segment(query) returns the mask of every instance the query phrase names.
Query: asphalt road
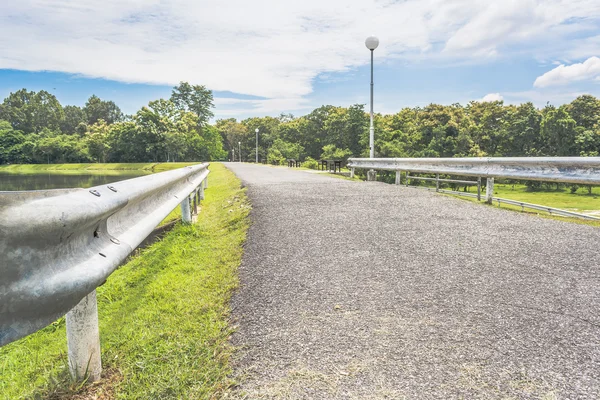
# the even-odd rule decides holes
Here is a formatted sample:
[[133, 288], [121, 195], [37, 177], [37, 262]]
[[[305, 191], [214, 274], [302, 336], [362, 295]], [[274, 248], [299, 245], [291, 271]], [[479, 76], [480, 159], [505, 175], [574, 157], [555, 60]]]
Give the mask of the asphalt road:
[[230, 397], [258, 399], [600, 399], [600, 229], [512, 212], [420, 190], [379, 183], [347, 181], [304, 171], [235, 163], [226, 165], [245, 183], [252, 206], [251, 223], [240, 272], [241, 286], [232, 301], [234, 323], [238, 326], [232, 342], [240, 348], [234, 367], [241, 385]]

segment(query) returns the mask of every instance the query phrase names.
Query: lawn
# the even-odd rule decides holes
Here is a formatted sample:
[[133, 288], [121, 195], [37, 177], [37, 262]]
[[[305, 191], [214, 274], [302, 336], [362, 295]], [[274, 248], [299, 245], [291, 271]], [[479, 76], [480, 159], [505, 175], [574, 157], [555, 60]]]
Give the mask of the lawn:
[[587, 211], [600, 210], [600, 187], [592, 187], [592, 194], [588, 194], [587, 188], [579, 188], [576, 193], [572, 194], [568, 189], [529, 191], [525, 185], [515, 185], [503, 184], [495, 184], [494, 193], [496, 197], [511, 199], [536, 204], [544, 205], [567, 210], [580, 211]]
[[228, 342], [232, 329], [228, 323], [230, 296], [238, 283], [237, 272], [249, 222], [249, 206], [239, 180], [221, 164], [212, 164], [209, 184], [197, 223], [190, 225], [177, 224], [162, 240], [145, 249], [109, 277], [108, 282], [97, 289], [104, 378], [95, 385], [81, 387], [70, 380], [67, 365], [65, 323], [63, 318], [39, 332], [0, 348], [0, 399], [41, 398], [186, 398], [203, 399], [218, 398], [232, 383], [229, 377], [230, 369], [228, 362], [232, 349]]
[[105, 163], [65, 164], [22, 164], [0, 165], [0, 172], [7, 172], [24, 174], [29, 173], [39, 173], [49, 171], [67, 173], [88, 173], [99, 172], [106, 173], [110, 171], [132, 171], [130, 170], [153, 172], [161, 172], [199, 163], [200, 162], [176, 162], [172, 163]]

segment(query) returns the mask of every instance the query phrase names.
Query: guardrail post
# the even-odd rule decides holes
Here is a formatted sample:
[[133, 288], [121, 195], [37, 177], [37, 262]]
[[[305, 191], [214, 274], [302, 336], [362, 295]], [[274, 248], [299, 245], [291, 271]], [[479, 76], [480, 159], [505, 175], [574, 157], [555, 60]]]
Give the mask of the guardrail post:
[[395, 183], [396, 185], [400, 185], [401, 183], [401, 171], [397, 170], [396, 172], [395, 179]]
[[192, 223], [192, 215], [189, 196], [188, 197], [187, 195], [181, 203], [181, 207], [182, 221], [185, 223]]
[[199, 201], [197, 189], [192, 192], [193, 200], [193, 215], [198, 215], [198, 203]]
[[481, 177], [478, 177], [477, 184], [477, 200], [480, 201], [481, 201]]
[[208, 178], [207, 176], [204, 180], [204, 189], [207, 189], [208, 187]]
[[488, 204], [492, 204], [493, 199], [494, 183], [494, 178], [492, 177], [488, 177], [487, 179], [486, 192], [486, 201]]
[[204, 191], [204, 183], [201, 183], [199, 187], [199, 198], [200, 200], [204, 200], [205, 196]]
[[405, 186], [408, 187], [409, 185], [409, 176], [410, 172], [408, 171], [406, 171], [406, 175]]
[[376, 181], [376, 177], [377, 173], [375, 170], [371, 169], [372, 170], [367, 171], [367, 181]]
[[439, 192], [439, 174], [436, 174], [436, 192]]
[[77, 381], [81, 381], [87, 377], [89, 382], [93, 382], [99, 380], [102, 371], [97, 307], [96, 292], [95, 289], [85, 297], [72, 309], [66, 314], [66, 324], [68, 351], [69, 367], [72, 377]]
[[350, 178], [354, 178], [355, 174], [355, 168], [351, 168], [350, 171]]

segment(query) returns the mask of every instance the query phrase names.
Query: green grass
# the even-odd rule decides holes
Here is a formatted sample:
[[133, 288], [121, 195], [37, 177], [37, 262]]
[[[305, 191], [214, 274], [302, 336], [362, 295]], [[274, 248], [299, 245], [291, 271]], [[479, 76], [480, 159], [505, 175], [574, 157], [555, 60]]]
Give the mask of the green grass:
[[80, 388], [71, 381], [68, 375], [64, 318], [37, 333], [0, 348], [0, 399], [68, 397], [74, 393], [84, 394], [90, 398], [102, 393], [112, 399], [165, 398], [206, 399], [219, 397], [232, 383], [229, 377], [230, 369], [228, 362], [232, 349], [227, 341], [233, 329], [228, 325], [230, 295], [238, 284], [237, 271], [249, 222], [249, 206], [239, 180], [221, 164], [211, 164], [210, 181], [197, 223], [190, 225], [178, 224], [164, 239], [143, 250], [128, 263], [111, 275], [106, 284], [97, 289], [103, 364], [106, 375], [99, 384]]
[[21, 173], [19, 174], [34, 173], [38, 173], [50, 171], [65, 173], [89, 173], [100, 172], [105, 174], [113, 171], [118, 173], [120, 171], [147, 171], [148, 173], [155, 172], [161, 172], [199, 163], [200, 162], [178, 162], [174, 163], [97, 163], [75, 164], [22, 164], [0, 165], [0, 172]]
[[[566, 188], [562, 188], [558, 190], [540, 190], [532, 191], [522, 184], [505, 184], [496, 182], [494, 186], [494, 197], [504, 198], [529, 203], [578, 212], [600, 211], [600, 187], [592, 187], [592, 194], [588, 194], [587, 188], [579, 188], [576, 193], [572, 193]], [[467, 189], [471, 193], [476, 193], [476, 186], [472, 186]], [[482, 185], [482, 198], [485, 198], [485, 185]], [[436, 187], [431, 182], [427, 182], [427, 187]], [[443, 189], [449, 189], [448, 187], [442, 186]]]
[[533, 191], [528, 191], [526, 185], [495, 184], [494, 189], [494, 196], [504, 198], [535, 204], [544, 205], [567, 210], [580, 211], [600, 210], [600, 187], [593, 187], [592, 194], [588, 194], [587, 188], [579, 188], [577, 192], [572, 195], [568, 189], [555, 190]]

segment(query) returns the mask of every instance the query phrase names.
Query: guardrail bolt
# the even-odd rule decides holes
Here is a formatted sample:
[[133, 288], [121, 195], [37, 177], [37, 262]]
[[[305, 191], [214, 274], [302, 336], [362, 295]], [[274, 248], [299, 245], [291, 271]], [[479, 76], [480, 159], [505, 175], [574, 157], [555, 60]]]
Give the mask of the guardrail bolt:
[[102, 196], [101, 195], [100, 192], [99, 192], [96, 190], [92, 190], [94, 189], [88, 191], [90, 192], [90, 193], [98, 197]]

